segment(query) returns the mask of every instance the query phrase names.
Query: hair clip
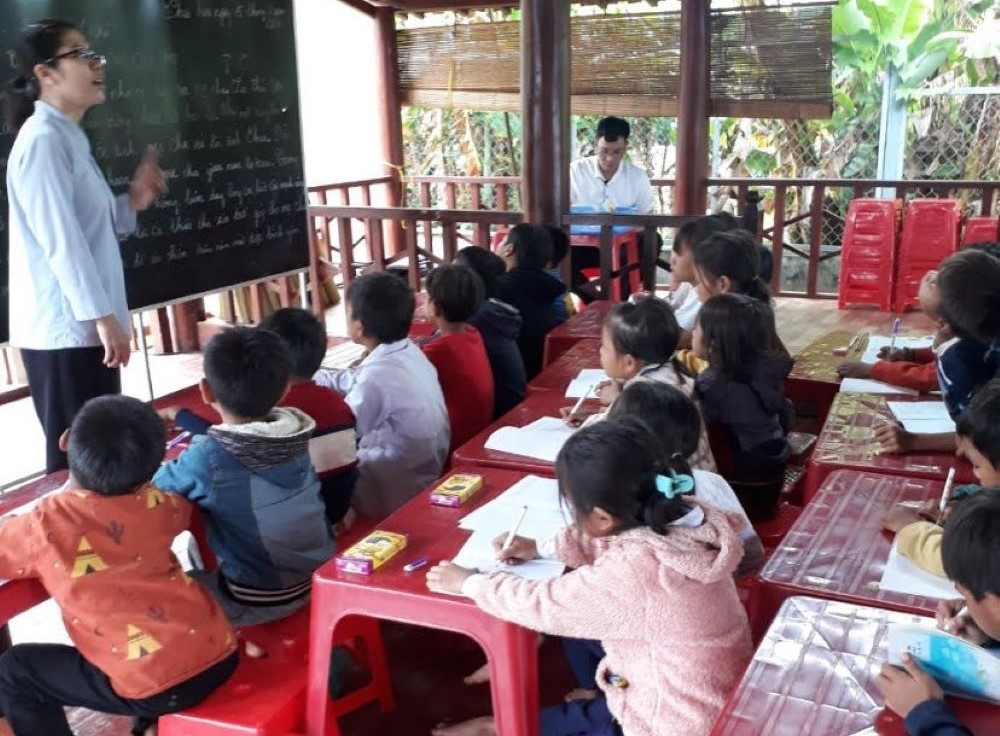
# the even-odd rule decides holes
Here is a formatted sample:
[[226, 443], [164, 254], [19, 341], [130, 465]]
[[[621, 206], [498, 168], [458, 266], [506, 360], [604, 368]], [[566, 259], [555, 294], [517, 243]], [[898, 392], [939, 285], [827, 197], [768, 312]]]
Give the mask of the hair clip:
[[660, 474], [656, 475], [655, 482], [657, 490], [668, 499], [673, 499], [679, 496], [693, 493], [695, 484], [692, 476], [685, 474], [680, 475], [671, 470], [669, 476]]

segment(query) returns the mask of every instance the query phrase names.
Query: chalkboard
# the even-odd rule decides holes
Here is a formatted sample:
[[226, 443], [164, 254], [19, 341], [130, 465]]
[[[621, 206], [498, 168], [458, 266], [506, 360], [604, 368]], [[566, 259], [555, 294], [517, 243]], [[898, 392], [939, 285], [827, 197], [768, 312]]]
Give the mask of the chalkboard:
[[[166, 195], [139, 217], [139, 230], [121, 244], [129, 304], [134, 309], [171, 301], [308, 266], [308, 252], [292, 0], [4, 0], [0, 5], [0, 47], [9, 52], [12, 40], [27, 23], [52, 16], [79, 25], [97, 52], [107, 55], [105, 104], [92, 109], [83, 121], [97, 160], [115, 193], [126, 191], [144, 149], [151, 144], [159, 150], [170, 188]], [[10, 130], [0, 131], [0, 290], [0, 343], [8, 336], [8, 278], [6, 160], [13, 141]], [[0, 79], [5, 84], [17, 72], [9, 53], [0, 58]]]

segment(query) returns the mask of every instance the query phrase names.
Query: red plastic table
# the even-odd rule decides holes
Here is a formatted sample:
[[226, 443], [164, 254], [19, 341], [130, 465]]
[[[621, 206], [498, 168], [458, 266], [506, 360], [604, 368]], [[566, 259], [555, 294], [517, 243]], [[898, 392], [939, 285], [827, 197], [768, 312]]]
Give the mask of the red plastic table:
[[916, 614], [934, 614], [938, 600], [878, 589], [892, 543], [892, 534], [882, 530], [881, 517], [899, 501], [917, 501], [940, 497], [944, 481], [920, 479], [844, 470], [838, 470], [829, 475], [819, 492], [804, 509], [759, 574], [759, 580], [755, 593], [753, 616], [756, 622], [767, 622], [784, 599], [796, 595], [806, 595], [886, 608]]
[[547, 366], [580, 340], [585, 338], [600, 339], [604, 321], [615, 303], [608, 301], [595, 301], [588, 305], [580, 312], [571, 316], [564, 322], [551, 330], [546, 336], [543, 360], [543, 366]]
[[[893, 623], [934, 625], [930, 618], [847, 603], [796, 596], [785, 601], [764, 637], [738, 687], [733, 691], [712, 729], [711, 736], [800, 736], [804, 734], [828, 736], [854, 736], [875, 725], [878, 734], [903, 736], [898, 717], [883, 710], [883, 700], [874, 682], [887, 655], [887, 626]], [[948, 698], [958, 715], [980, 736], [995, 732], [1000, 706]]]
[[850, 355], [835, 356], [833, 352], [836, 348], [847, 347], [856, 336], [853, 332], [842, 330], [834, 330], [821, 336], [809, 344], [795, 355], [793, 368], [786, 382], [786, 397], [794, 403], [798, 414], [816, 417], [816, 428], [821, 427], [838, 392], [841, 379], [836, 370], [837, 366], [845, 360], [860, 358], [861, 353], [856, 350]]
[[[554, 464], [540, 459], [486, 449], [485, 444], [492, 433], [501, 427], [508, 426], [522, 427], [544, 416], [559, 416], [559, 408], [567, 406], [572, 406], [576, 400], [564, 398], [561, 393], [552, 391], [538, 391], [527, 396], [523, 402], [494, 422], [454, 451], [453, 460], [454, 465], [470, 465], [478, 467], [488, 467], [512, 469], [548, 476], [554, 475]], [[587, 404], [596, 406], [596, 400], [590, 399]]]
[[370, 576], [338, 572], [332, 560], [314, 573], [312, 594], [311, 633], [306, 723], [308, 736], [335, 736], [340, 732], [328, 717], [328, 684], [332, 636], [338, 622], [348, 616], [367, 616], [462, 633], [475, 640], [485, 650], [490, 666], [490, 681], [497, 732], [503, 736], [538, 736], [538, 675], [536, 634], [488, 615], [467, 598], [429, 592], [425, 584], [426, 567], [409, 573], [402, 569], [407, 562], [425, 556], [434, 561], [451, 558], [470, 535], [456, 526], [463, 515], [493, 499], [526, 474], [508, 470], [464, 467], [450, 471], [478, 473], [484, 477], [484, 488], [463, 507], [451, 508], [429, 505], [429, 489], [379, 524], [379, 529], [408, 534], [408, 547]]
[[570, 382], [575, 379], [582, 369], [600, 369], [600, 339], [585, 338], [578, 341], [555, 360], [544, 368], [540, 374], [527, 384], [528, 394], [540, 391], [548, 391], [564, 393]]
[[[856, 393], [836, 394], [825, 424], [818, 438], [806, 472], [803, 495], [806, 502], [814, 495], [828, 474], [836, 469], [842, 468], [938, 480], [943, 480], [951, 467], [956, 467], [956, 483], [975, 483], [970, 463], [950, 453], [913, 453], [901, 454], [883, 453], [874, 435], [874, 428], [879, 424], [893, 421], [885, 395]], [[893, 396], [892, 401], [914, 401], [913, 397]]]

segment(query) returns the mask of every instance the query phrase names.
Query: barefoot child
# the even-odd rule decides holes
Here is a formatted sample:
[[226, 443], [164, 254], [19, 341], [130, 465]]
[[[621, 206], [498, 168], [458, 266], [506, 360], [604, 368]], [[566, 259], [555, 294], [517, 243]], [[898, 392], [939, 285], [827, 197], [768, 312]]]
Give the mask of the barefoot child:
[[0, 656], [0, 733], [5, 721], [16, 736], [72, 736], [63, 706], [80, 706], [103, 712], [134, 716], [136, 734], [142, 734], [159, 716], [195, 706], [229, 678], [237, 665], [236, 639], [219, 605], [207, 590], [184, 574], [170, 548], [173, 538], [187, 528], [193, 506], [184, 499], [163, 493], [148, 482], [164, 457], [165, 427], [152, 409], [138, 400], [120, 395], [89, 400], [80, 410], [60, 443], [68, 455], [70, 475], [67, 489], [42, 499], [34, 511], [0, 521], [0, 579], [38, 579], [59, 606], [73, 646], [54, 644], [17, 644]]
[[[541, 711], [541, 735], [655, 736], [664, 734], [705, 735], [751, 655], [749, 628], [731, 576], [743, 554], [732, 517], [682, 495], [692, 479], [660, 464], [653, 436], [641, 428], [611, 420], [585, 427], [568, 440], [556, 460], [560, 492], [573, 511], [575, 524], [549, 543], [518, 537], [503, 551], [503, 537], [496, 540], [498, 558], [511, 562], [551, 555], [573, 569], [558, 579], [531, 581], [501, 572], [485, 576], [444, 562], [427, 573], [430, 589], [464, 593], [492, 615], [542, 632], [567, 637], [572, 662], [584, 688], [594, 684], [603, 694], [593, 699], [577, 699]], [[441, 736], [465, 736], [495, 733], [491, 719], [480, 719], [434, 731]]]

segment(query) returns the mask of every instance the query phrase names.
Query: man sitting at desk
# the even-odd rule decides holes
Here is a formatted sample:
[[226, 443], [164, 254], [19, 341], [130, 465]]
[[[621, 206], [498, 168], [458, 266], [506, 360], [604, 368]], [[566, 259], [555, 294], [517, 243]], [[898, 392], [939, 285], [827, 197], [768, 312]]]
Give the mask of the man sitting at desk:
[[[595, 155], [578, 159], [570, 165], [571, 204], [590, 206], [599, 211], [614, 212], [616, 208], [634, 207], [637, 215], [653, 213], [655, 203], [654, 194], [649, 178], [642, 168], [625, 159], [631, 127], [626, 120], [615, 117], [605, 117], [598, 122], [596, 133]], [[581, 269], [598, 267], [600, 263], [599, 250], [595, 248], [571, 249], [572, 286], [586, 302], [595, 295], [585, 288], [586, 280], [581, 273]]]

